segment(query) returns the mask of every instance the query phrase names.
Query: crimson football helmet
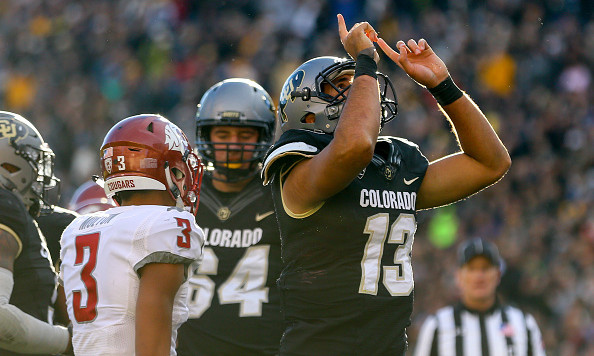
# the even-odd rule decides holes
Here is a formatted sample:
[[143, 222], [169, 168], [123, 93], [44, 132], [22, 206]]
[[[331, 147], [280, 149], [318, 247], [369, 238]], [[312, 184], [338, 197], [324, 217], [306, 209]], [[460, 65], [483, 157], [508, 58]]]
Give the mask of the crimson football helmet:
[[69, 202], [68, 209], [72, 210], [80, 214], [88, 214], [109, 209], [118, 205], [115, 202], [112, 198], [108, 198], [102, 185], [104, 183], [101, 179], [100, 183], [92, 180], [89, 180], [77, 188]]
[[0, 186], [11, 191], [21, 198], [31, 215], [37, 217], [41, 213], [50, 213], [53, 208], [50, 197], [51, 191], [56, 192], [53, 197], [56, 201], [59, 194], [59, 179], [54, 176], [54, 163], [55, 155], [38, 131], [30, 122], [20, 115], [5, 111], [0, 111]]
[[203, 168], [199, 158], [194, 154], [191, 146], [186, 136], [177, 126], [161, 115], [155, 114], [141, 114], [123, 119], [110, 129], [103, 142], [100, 153], [103, 176], [105, 182], [104, 189], [108, 198], [114, 197], [118, 200], [117, 193], [121, 191], [146, 190], [167, 190], [175, 201], [178, 208], [188, 207], [194, 215], [197, 211]]
[[[282, 132], [292, 129], [302, 129], [332, 134], [336, 127], [346, 99], [345, 93], [351, 86], [340, 89], [331, 81], [345, 74], [354, 75], [355, 64], [353, 60], [329, 56], [312, 58], [300, 66], [287, 78], [282, 88], [279, 100], [279, 118]], [[397, 111], [397, 100], [394, 88], [389, 78], [381, 72], [377, 72], [380, 91], [381, 113], [381, 127], [396, 117]], [[324, 84], [333, 87], [337, 94], [332, 96], [321, 91]], [[315, 123], [308, 123], [304, 120], [309, 113], [315, 115]]]

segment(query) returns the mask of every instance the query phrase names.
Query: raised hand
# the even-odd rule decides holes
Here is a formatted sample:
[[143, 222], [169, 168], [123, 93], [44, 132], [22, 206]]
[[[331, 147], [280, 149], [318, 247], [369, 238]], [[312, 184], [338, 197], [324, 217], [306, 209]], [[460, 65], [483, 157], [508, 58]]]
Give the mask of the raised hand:
[[418, 43], [411, 38], [406, 45], [403, 41], [399, 41], [395, 44], [399, 52], [393, 50], [382, 38], [378, 38], [378, 43], [380, 47], [387, 56], [406, 72], [409, 76], [420, 84], [428, 88], [433, 88], [446, 79], [449, 75], [447, 68], [442, 60], [436, 55], [428, 44], [425, 39], [420, 39]]
[[[347, 30], [344, 18], [341, 14], [337, 14], [338, 22], [338, 26], [341, 42], [349, 55], [354, 59], [356, 59], [358, 54], [363, 50], [374, 46], [373, 43], [378, 40], [377, 33], [369, 23], [365, 22], [361, 22], [354, 25], [351, 30]], [[377, 63], [379, 60], [379, 55], [374, 51], [374, 59]]]

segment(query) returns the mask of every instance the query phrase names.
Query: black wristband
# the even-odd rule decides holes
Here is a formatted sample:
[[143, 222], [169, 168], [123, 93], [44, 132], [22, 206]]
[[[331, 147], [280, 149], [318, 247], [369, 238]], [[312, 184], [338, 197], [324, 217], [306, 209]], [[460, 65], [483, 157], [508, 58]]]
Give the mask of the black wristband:
[[463, 92], [459, 89], [453, 81], [450, 75], [446, 79], [436, 86], [432, 88], [428, 88], [429, 91], [434, 97], [441, 106], [444, 106], [452, 103], [458, 99], [463, 96]]
[[377, 64], [373, 58], [373, 57], [363, 53], [359, 53], [356, 60], [354, 79], [362, 75], [367, 75], [377, 79]]

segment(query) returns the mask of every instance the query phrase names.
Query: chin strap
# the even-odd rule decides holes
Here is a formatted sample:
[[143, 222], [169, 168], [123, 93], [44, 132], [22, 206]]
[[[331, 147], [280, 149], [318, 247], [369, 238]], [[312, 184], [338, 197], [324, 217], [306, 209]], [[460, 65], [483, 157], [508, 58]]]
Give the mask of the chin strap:
[[180, 196], [179, 195], [176, 199], [176, 208], [184, 210], [187, 210], [185, 205]]
[[180, 199], [181, 195], [179, 188], [174, 184], [171, 175], [171, 171], [168, 162], [165, 162], [165, 174], [168, 185], [168, 187], [174, 198], [177, 202]]
[[179, 189], [173, 182], [171, 175], [171, 171], [168, 162], [165, 162], [165, 174], [169, 189], [173, 196], [176, 202], [176, 208], [180, 209], [184, 209], [185, 205], [182, 199], [180, 190]]

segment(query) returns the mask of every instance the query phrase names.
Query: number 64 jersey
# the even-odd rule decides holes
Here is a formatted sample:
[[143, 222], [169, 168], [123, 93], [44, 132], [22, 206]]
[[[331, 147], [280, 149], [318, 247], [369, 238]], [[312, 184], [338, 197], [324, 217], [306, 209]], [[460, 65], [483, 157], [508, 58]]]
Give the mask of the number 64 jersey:
[[[135, 355], [135, 313], [140, 279], [137, 271], [147, 264], [154, 263], [183, 264], [187, 267], [201, 258], [204, 239], [202, 230], [196, 225], [193, 214], [171, 207], [152, 205], [114, 207], [105, 211], [78, 217], [64, 231], [61, 241], [61, 260], [60, 275], [66, 294], [68, 314], [73, 325], [73, 347], [76, 355]], [[186, 281], [180, 288], [175, 297], [172, 316], [172, 341], [171, 354], [175, 355], [174, 347], [178, 328], [188, 317]]]

